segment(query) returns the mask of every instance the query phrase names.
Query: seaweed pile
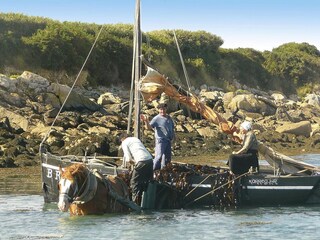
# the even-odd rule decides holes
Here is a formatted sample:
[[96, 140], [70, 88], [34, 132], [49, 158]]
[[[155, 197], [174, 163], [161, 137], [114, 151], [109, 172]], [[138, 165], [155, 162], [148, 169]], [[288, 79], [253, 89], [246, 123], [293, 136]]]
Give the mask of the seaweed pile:
[[[207, 204], [214, 207], [233, 207], [238, 205], [238, 181], [234, 181], [234, 175], [227, 169], [218, 168], [205, 165], [170, 163], [165, 168], [155, 171], [153, 179], [160, 183], [167, 184], [176, 189], [183, 195], [185, 207], [203, 205]], [[201, 184], [211, 185], [205, 191], [201, 190]]]

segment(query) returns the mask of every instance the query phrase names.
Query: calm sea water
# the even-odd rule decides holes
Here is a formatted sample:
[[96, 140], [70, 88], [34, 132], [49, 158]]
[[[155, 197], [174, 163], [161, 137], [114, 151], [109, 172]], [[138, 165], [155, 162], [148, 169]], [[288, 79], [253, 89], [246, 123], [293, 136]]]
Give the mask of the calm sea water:
[[[320, 205], [281, 207], [263, 207], [222, 210], [210, 209], [204, 209], [157, 211], [144, 212], [140, 214], [130, 214], [76, 217], [70, 217], [68, 213], [61, 213], [55, 204], [45, 204], [41, 195], [27, 194], [0, 195], [0, 239], [128, 239], [132, 240], [139, 239], [241, 239], [319, 239], [320, 231]], [[320, 155], [308, 155], [309, 163], [320, 165]], [[300, 159], [307, 156], [299, 156]]]

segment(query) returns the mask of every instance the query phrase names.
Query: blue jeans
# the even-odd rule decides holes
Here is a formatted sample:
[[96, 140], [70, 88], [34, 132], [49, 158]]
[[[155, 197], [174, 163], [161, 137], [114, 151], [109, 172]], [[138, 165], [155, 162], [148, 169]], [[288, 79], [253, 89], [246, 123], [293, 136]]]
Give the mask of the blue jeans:
[[171, 163], [171, 141], [166, 139], [156, 139], [155, 148], [155, 157], [153, 161], [153, 170], [157, 170], [161, 168], [161, 169], [165, 167], [170, 161]]

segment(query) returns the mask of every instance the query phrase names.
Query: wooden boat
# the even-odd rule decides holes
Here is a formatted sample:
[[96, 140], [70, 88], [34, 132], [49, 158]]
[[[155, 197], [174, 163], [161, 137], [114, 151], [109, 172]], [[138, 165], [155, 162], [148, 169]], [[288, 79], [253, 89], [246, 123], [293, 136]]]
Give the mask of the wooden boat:
[[[238, 176], [231, 175], [228, 169], [223, 169], [211, 167], [188, 164], [173, 164], [175, 177], [167, 177], [166, 179], [156, 178], [157, 180], [150, 183], [146, 192], [144, 192], [141, 204], [142, 209], [162, 209], [203, 207], [254, 206], [277, 205], [308, 204], [320, 204], [320, 176], [318, 172], [314, 172], [308, 175], [300, 173], [275, 175], [271, 169], [262, 169], [259, 173], [251, 172]], [[96, 169], [104, 175], [110, 175], [127, 174], [129, 170], [125, 168], [118, 167], [112, 159], [104, 160], [93, 157], [80, 158], [75, 156], [66, 156], [62, 157], [55, 156], [49, 153], [42, 153], [42, 183], [45, 203], [57, 202], [58, 196], [59, 166], [64, 167], [74, 163], [85, 163], [91, 170]], [[172, 169], [161, 170], [163, 175], [170, 176]], [[194, 171], [201, 167], [206, 169], [206, 171]]]
[[[256, 206], [267, 205], [320, 203], [320, 181], [319, 168], [295, 160], [275, 152], [261, 143], [259, 147], [259, 151], [273, 167], [273, 171], [261, 171], [257, 173], [251, 170], [238, 176], [232, 175], [228, 169], [222, 169], [204, 166], [186, 165], [174, 165], [170, 168], [159, 172], [158, 178], [149, 184], [147, 191], [143, 195], [141, 207], [145, 209], [159, 209], [213, 206], [237, 206], [252, 205]], [[146, 75], [140, 80], [140, 62], [133, 64], [137, 66], [134, 72], [136, 85], [135, 90], [135, 123], [139, 123], [139, 107], [140, 101], [138, 91], [142, 93], [147, 102], [164, 93], [173, 99], [188, 106], [191, 110], [200, 114], [220, 127], [222, 131], [231, 136], [235, 141], [239, 140], [233, 134], [237, 130], [235, 126], [222, 117], [212, 109], [204, 104], [194, 95], [173, 84], [145, 61], [148, 68]], [[40, 144], [41, 166], [44, 197], [45, 202], [57, 202], [58, 195], [59, 166], [64, 167], [74, 163], [84, 163], [91, 169], [97, 169], [103, 174], [112, 174], [127, 173], [128, 169], [119, 167], [111, 160], [106, 160], [98, 157], [56, 156], [44, 151]], [[142, 37], [138, 34], [134, 37], [135, 55], [134, 59], [140, 59], [141, 52], [138, 46]], [[139, 138], [139, 124], [135, 129], [135, 135]], [[136, 9], [140, 6], [141, 1], [137, 0]], [[136, 17], [140, 20], [140, 10]], [[135, 26], [139, 28], [139, 22]]]
[[[320, 169], [319, 167], [296, 160], [275, 151], [264, 143], [259, 142], [259, 154], [264, 157], [270, 165], [269, 169], [262, 169], [258, 172], [250, 171], [239, 176], [232, 180], [235, 183], [233, 195], [235, 205], [253, 205], [257, 206], [264, 205], [294, 204], [313, 203], [320, 203]], [[239, 138], [233, 133], [237, 132], [237, 128], [233, 123], [229, 122], [212, 109], [201, 102], [197, 97], [185, 90], [171, 83], [170, 79], [161, 74], [156, 70], [146, 61], [144, 61], [148, 67], [148, 71], [142, 80], [141, 89], [145, 100], [152, 100], [163, 92], [173, 99], [188, 106], [193, 111], [199, 113], [208, 120], [219, 126], [221, 131], [230, 135], [233, 140], [238, 142]]]

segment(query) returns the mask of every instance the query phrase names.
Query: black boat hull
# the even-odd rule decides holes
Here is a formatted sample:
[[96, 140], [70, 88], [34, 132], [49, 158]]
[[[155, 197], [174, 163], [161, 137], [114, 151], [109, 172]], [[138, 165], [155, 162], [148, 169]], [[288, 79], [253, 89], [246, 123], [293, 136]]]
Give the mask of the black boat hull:
[[241, 196], [240, 200], [242, 205], [283, 205], [313, 203], [320, 203], [320, 192], [319, 187], [320, 179], [320, 175], [310, 176], [287, 176], [289, 177], [281, 176], [267, 176], [256, 174], [258, 175], [251, 175], [241, 179], [241, 190], [240, 192]]
[[[141, 207], [145, 209], [165, 209], [195, 207], [210, 206], [230, 206], [235, 204], [239, 206], [289, 205], [294, 204], [320, 204], [320, 175], [308, 176], [276, 176], [256, 173], [241, 177], [228, 191], [217, 186], [217, 177], [213, 175], [191, 176], [188, 180], [189, 184], [187, 189], [181, 190], [171, 182], [161, 183], [154, 181], [150, 184], [147, 190], [143, 195]], [[59, 167], [65, 167], [74, 163], [79, 163], [83, 162], [72, 158], [65, 160], [50, 154], [42, 154], [42, 179], [44, 202], [49, 203], [58, 201], [58, 183], [60, 176]], [[113, 175], [129, 171], [124, 168], [118, 168], [116, 165], [104, 164], [100, 162], [90, 161], [85, 164], [91, 169], [98, 169], [102, 174]], [[222, 202], [221, 198], [230, 199], [230, 202]]]

